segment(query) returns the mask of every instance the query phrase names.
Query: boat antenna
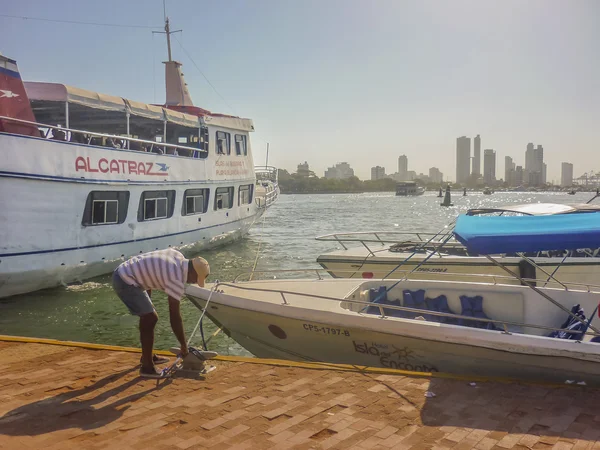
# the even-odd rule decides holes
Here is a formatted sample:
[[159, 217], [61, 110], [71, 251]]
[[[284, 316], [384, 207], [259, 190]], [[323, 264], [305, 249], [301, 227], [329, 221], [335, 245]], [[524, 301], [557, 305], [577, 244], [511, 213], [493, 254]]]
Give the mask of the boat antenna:
[[269, 149], [269, 143], [267, 142], [266, 159], [265, 168], [268, 167], [268, 163]]
[[162, 34], [166, 34], [167, 41], [168, 57], [168, 62], [172, 62], [172, 58], [171, 45], [170, 35], [174, 33], [182, 32], [182, 30], [178, 30], [172, 31], [170, 29], [169, 19], [166, 14], [166, 2], [167, 1], [163, 0], [163, 9], [165, 25], [164, 28], [165, 31], [153, 31], [153, 33]]

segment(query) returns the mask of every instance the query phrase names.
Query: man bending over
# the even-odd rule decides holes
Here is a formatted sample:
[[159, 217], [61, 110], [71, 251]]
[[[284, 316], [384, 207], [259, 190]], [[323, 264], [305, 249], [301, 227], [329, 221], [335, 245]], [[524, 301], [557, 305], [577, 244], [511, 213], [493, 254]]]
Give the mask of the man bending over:
[[188, 352], [180, 309], [180, 301], [184, 293], [185, 283], [196, 283], [203, 288], [205, 280], [210, 274], [210, 268], [208, 262], [203, 258], [199, 257], [189, 260], [184, 257], [179, 251], [172, 249], [167, 249], [147, 253], [132, 257], [117, 267], [113, 274], [113, 287], [118, 296], [128, 308], [131, 313], [140, 317], [139, 324], [142, 351], [140, 376], [148, 378], [161, 378], [154, 364], [169, 361], [153, 354], [154, 332], [158, 317], [151, 300], [151, 289], [163, 290], [168, 296], [170, 322], [172, 330], [179, 342], [182, 356], [186, 356]]

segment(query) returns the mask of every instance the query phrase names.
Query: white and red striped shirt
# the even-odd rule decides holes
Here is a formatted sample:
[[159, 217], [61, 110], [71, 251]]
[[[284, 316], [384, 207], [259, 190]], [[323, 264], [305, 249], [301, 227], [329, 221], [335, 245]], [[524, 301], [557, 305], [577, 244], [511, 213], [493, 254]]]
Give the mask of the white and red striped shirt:
[[156, 289], [162, 290], [169, 296], [179, 301], [183, 296], [188, 273], [188, 261], [178, 250], [168, 249], [151, 252], [135, 256], [124, 262], [116, 269], [118, 274], [125, 283], [140, 287], [145, 290]]

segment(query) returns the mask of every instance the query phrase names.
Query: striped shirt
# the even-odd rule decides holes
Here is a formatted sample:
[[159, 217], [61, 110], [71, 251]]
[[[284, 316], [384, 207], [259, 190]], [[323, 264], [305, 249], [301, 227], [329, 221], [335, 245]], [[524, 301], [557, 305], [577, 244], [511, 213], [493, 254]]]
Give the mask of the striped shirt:
[[188, 261], [178, 250], [168, 249], [151, 252], [135, 256], [124, 262], [116, 269], [118, 274], [125, 283], [139, 287], [145, 290], [156, 289], [164, 291], [167, 295], [179, 301], [183, 296], [188, 273]]

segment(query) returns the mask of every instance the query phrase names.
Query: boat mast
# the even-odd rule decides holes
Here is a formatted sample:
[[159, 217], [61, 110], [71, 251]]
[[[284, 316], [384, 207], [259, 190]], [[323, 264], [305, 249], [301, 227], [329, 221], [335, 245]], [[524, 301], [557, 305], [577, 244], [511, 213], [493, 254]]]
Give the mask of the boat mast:
[[182, 106], [194, 106], [191, 98], [181, 70], [181, 63], [172, 59], [171, 40], [170, 35], [174, 33], [181, 32], [182, 30], [171, 31], [169, 19], [166, 15], [166, 5], [164, 0], [163, 0], [164, 18], [165, 21], [164, 32], [154, 31], [153, 33], [165, 34], [167, 39], [168, 61], [164, 61], [165, 67], [165, 73], [166, 95], [165, 105]]

